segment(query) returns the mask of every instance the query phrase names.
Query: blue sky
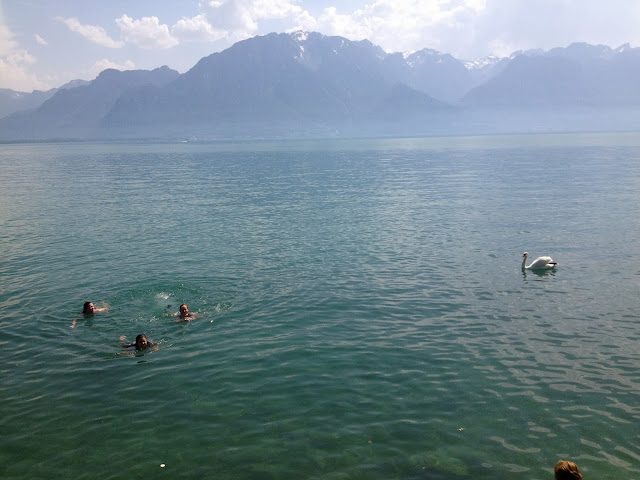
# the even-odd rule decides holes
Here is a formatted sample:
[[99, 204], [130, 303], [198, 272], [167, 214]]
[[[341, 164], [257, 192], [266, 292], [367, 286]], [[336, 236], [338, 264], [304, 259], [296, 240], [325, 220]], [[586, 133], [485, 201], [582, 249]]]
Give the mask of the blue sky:
[[200, 58], [225, 49], [240, 40], [257, 35], [298, 30], [315, 31], [328, 35], [339, 35], [353, 40], [368, 39], [385, 50], [410, 52], [424, 48], [432, 48], [464, 60], [474, 60], [490, 55], [506, 56], [517, 50], [536, 48], [548, 49], [580, 41], [617, 47], [625, 43], [640, 47], [640, 2], [636, 0], [384, 0], [189, 0], [178, 1], [151, 0], [0, 0], [0, 87], [23, 91], [56, 87], [72, 79], [92, 80], [104, 68], [133, 69], [150, 69], [165, 65], [182, 72], [192, 67]]

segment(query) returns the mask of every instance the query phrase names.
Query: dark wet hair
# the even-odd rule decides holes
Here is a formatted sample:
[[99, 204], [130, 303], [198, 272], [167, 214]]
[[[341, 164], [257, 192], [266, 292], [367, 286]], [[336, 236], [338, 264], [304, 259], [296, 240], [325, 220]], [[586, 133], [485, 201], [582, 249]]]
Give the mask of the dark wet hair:
[[150, 343], [145, 334], [138, 334], [136, 337], [136, 339], [132, 346], [133, 346], [137, 349], [135, 350], [139, 350], [142, 349], [138, 347], [140, 347], [139, 344], [143, 339], [145, 340], [147, 345], [142, 348], [146, 348], [148, 347]]
[[89, 310], [89, 305], [93, 302], [88, 301], [84, 303], [83, 308], [83, 312], [81, 313], [89, 313], [88, 308]]

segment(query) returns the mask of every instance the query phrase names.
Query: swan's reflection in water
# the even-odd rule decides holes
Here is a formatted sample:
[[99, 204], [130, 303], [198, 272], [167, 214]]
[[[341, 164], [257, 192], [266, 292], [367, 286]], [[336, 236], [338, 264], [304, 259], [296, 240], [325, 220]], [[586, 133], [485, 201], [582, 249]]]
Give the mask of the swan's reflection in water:
[[536, 270], [530, 270], [522, 269], [523, 280], [527, 280], [527, 275], [533, 275], [532, 279], [536, 280], [537, 278], [542, 279], [545, 277], [556, 276], [556, 269]]

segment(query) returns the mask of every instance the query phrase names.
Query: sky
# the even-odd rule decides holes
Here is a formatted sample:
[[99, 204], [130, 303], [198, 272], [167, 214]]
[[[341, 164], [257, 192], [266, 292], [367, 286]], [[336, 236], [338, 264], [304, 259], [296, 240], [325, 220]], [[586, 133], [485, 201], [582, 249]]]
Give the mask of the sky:
[[583, 42], [615, 48], [626, 43], [640, 47], [640, 1], [634, 0], [183, 0], [0, 0], [0, 87], [26, 92], [54, 88], [74, 79], [92, 80], [104, 69], [151, 69], [166, 65], [182, 73], [194, 66], [201, 58], [223, 50], [243, 39], [272, 32], [312, 31], [357, 40], [367, 39], [389, 52], [411, 52], [427, 48], [450, 54], [461, 60], [476, 60], [491, 55], [504, 57], [518, 50], [563, 48], [574, 42]]

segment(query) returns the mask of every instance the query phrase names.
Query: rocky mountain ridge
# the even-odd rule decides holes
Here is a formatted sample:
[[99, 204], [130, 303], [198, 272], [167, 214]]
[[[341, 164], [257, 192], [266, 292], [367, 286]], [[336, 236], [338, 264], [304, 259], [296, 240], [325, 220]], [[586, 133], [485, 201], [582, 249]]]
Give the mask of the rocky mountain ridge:
[[[355, 41], [314, 33], [297, 32], [289, 34], [271, 34], [243, 40], [225, 50], [202, 58], [193, 68], [181, 75], [165, 66], [151, 71], [103, 71], [94, 81], [57, 90], [38, 105], [0, 119], [0, 141], [107, 138], [177, 138], [273, 137], [304, 135], [421, 135], [484, 131], [491, 133], [506, 128], [524, 131], [532, 127], [527, 118], [553, 111], [555, 122], [561, 115], [577, 115], [574, 124], [568, 119], [567, 129], [585, 128], [579, 117], [587, 110], [640, 109], [640, 49], [624, 45], [615, 49], [578, 43], [548, 51], [517, 52], [507, 59], [490, 58], [482, 62], [466, 62], [428, 48], [410, 54], [388, 53], [367, 40]], [[544, 118], [535, 118], [535, 129], [544, 129]], [[551, 122], [549, 130], [564, 128]]]

